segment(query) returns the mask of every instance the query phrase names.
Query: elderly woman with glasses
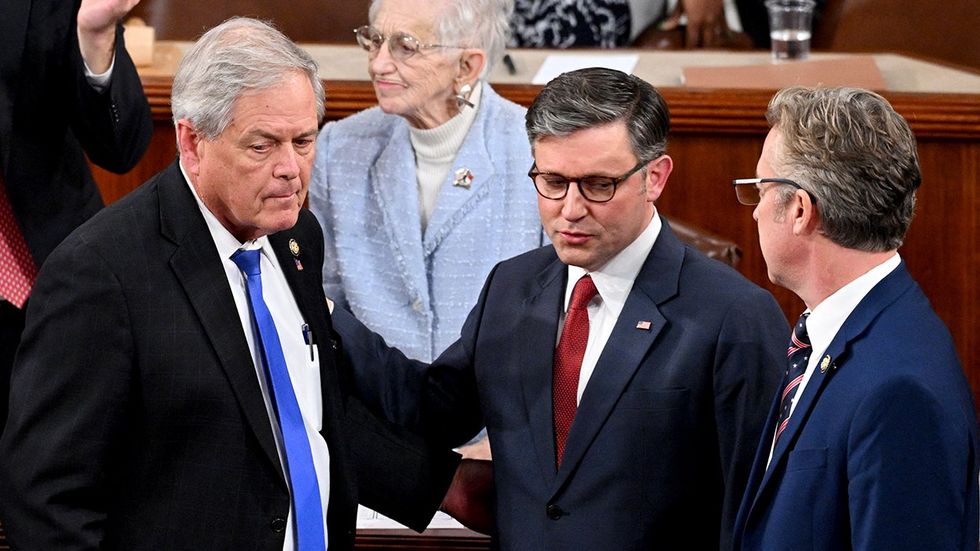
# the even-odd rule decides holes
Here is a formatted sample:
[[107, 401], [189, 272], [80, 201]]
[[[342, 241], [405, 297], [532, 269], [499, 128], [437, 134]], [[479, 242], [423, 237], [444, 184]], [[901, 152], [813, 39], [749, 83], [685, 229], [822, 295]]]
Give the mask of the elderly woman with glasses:
[[500, 97], [484, 79], [503, 52], [513, 0], [373, 0], [369, 12], [370, 24], [354, 30], [358, 44], [368, 52], [368, 70], [380, 105], [323, 127], [320, 133], [309, 204], [324, 228], [326, 252], [324, 287], [327, 295], [412, 358], [429, 362], [456, 340], [469, 309], [475, 304], [486, 275], [498, 261], [542, 245], [543, 238], [536, 207], [535, 190], [525, 176], [533, 161], [524, 128], [525, 109]]

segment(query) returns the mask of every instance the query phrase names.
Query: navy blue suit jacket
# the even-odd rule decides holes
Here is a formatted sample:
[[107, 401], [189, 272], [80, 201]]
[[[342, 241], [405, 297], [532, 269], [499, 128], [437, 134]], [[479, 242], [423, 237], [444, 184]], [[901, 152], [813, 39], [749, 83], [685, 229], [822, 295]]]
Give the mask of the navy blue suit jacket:
[[823, 356], [798, 403], [766, 469], [776, 418], [777, 396], [764, 431], [736, 527], [736, 548], [747, 550], [871, 550], [978, 549], [978, 474], [977, 421], [973, 402], [950, 335], [903, 263], [871, 290], [845, 322]]
[[375, 397], [394, 419], [427, 428], [431, 436], [457, 445], [469, 439], [485, 422], [490, 439], [496, 488], [498, 533], [501, 549], [728, 549], [736, 511], [770, 399], [777, 385], [788, 326], [773, 297], [728, 267], [680, 243], [666, 224], [645, 262], [585, 390], [568, 441], [561, 469], [556, 471], [552, 415], [552, 365], [568, 270], [550, 245], [500, 263], [489, 276], [479, 300], [463, 328], [462, 337], [429, 367], [406, 361], [342, 312], [335, 312], [335, 325], [354, 361], [362, 394]]

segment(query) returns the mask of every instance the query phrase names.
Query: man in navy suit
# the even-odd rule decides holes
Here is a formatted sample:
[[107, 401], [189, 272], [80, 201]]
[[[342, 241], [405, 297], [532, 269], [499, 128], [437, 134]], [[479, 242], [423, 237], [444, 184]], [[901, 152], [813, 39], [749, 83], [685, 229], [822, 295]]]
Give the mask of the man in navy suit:
[[[502, 549], [728, 549], [736, 511], [768, 402], [777, 385], [786, 320], [772, 297], [730, 268], [679, 242], [655, 207], [673, 167], [665, 151], [669, 117], [664, 99], [647, 82], [622, 72], [595, 68], [566, 73], [545, 86], [526, 115], [535, 161], [529, 173], [536, 189], [542, 223], [553, 244], [502, 262], [491, 273], [458, 341], [430, 366], [412, 364], [338, 309], [334, 321], [354, 362], [362, 395], [375, 397], [394, 420], [428, 428], [431, 437], [452, 445], [463, 443], [486, 424], [492, 450], [498, 539]], [[580, 301], [579, 285], [591, 288]]]
[[795, 292], [808, 307], [794, 331], [783, 388], [772, 405], [736, 524], [735, 548], [747, 550], [815, 549], [822, 550], [977, 549], [978, 539], [978, 447], [975, 408], [950, 335], [897, 253], [912, 219], [920, 176], [914, 136], [906, 122], [881, 96], [865, 90], [792, 88], [775, 95], [766, 114], [771, 127], [757, 166], [757, 178], [734, 181], [739, 201], [752, 206], [771, 280]]

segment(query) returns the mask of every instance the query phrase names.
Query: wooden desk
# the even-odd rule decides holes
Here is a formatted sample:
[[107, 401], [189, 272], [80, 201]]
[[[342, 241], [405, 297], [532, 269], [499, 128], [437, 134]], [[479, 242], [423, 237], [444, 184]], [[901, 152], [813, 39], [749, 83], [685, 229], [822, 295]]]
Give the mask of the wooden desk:
[[[874, 55], [888, 88], [881, 91], [910, 123], [918, 139], [923, 185], [919, 192], [917, 213], [901, 254], [953, 334], [976, 400], [980, 395], [980, 338], [976, 334], [980, 289], [980, 76], [896, 55]], [[752, 280], [773, 292], [790, 320], [796, 318], [804, 306], [788, 291], [769, 284], [750, 208], [738, 205], [731, 187], [732, 178], [752, 176], [767, 129], [764, 113], [772, 92], [733, 89], [693, 89], [682, 86], [681, 67], [692, 65], [733, 65], [768, 62], [769, 53], [682, 52], [641, 51], [635, 73], [660, 88], [671, 110], [672, 128], [668, 149], [675, 161], [675, 170], [658, 205], [662, 213], [697, 225], [737, 242], [745, 253], [738, 269]], [[170, 109], [171, 77], [187, 43], [159, 42], [154, 65], [140, 71], [157, 126], [150, 150], [137, 169], [122, 177], [95, 169], [105, 201], [113, 202], [174, 160], [176, 148]], [[352, 46], [308, 45], [310, 51], [319, 62], [327, 90], [327, 119], [338, 119], [374, 105], [376, 100], [366, 76], [366, 53]], [[487, 549], [487, 540], [464, 534], [426, 538], [403, 532], [370, 531], [359, 534], [358, 549]], [[512, 76], [499, 66], [489, 79], [502, 95], [527, 107], [541, 88], [529, 82], [549, 51], [512, 51], [518, 71]], [[817, 54], [815, 60], [843, 54]]]

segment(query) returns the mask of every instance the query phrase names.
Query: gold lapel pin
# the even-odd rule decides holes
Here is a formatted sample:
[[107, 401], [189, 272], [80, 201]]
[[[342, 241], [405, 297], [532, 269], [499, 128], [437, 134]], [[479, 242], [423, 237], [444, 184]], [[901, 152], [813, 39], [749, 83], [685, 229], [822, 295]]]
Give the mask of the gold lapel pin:
[[298, 257], [300, 252], [300, 247], [295, 239], [290, 239], [288, 243], [289, 249], [291, 253], [294, 257]]
[[826, 355], [822, 360], [820, 366], [820, 370], [822, 374], [827, 372], [831, 364], [831, 359], [830, 355]]
[[457, 169], [454, 173], [453, 185], [461, 188], [469, 189], [474, 178], [473, 173], [467, 168], [464, 167]]

